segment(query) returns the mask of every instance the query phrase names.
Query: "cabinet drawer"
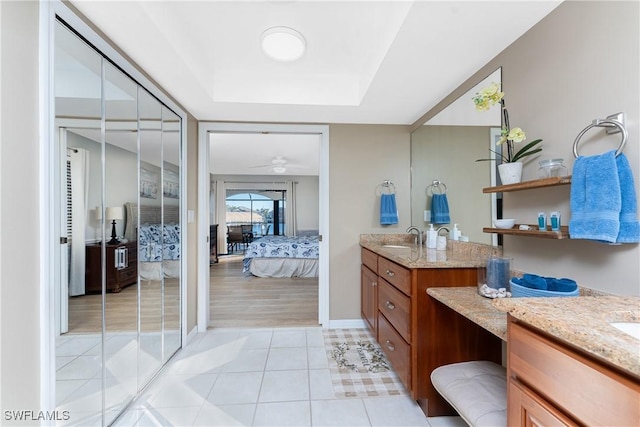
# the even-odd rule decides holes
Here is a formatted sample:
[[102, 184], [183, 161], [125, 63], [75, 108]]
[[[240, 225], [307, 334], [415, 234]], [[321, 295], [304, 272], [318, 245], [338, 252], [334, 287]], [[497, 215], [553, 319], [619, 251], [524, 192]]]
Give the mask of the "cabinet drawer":
[[371, 271], [378, 272], [378, 255], [371, 251], [365, 248], [361, 248], [361, 260], [362, 264], [366, 265]]
[[382, 257], [379, 257], [378, 262], [378, 275], [393, 285], [398, 289], [407, 295], [411, 296], [411, 275], [410, 270], [401, 266]]
[[510, 321], [508, 335], [509, 359], [509, 375], [523, 383], [565, 413], [585, 425], [637, 425], [640, 418], [640, 384], [572, 350], [513, 321]]
[[394, 287], [384, 280], [380, 278], [378, 288], [378, 309], [392, 325], [396, 330], [407, 342], [411, 343], [410, 322], [410, 298], [399, 291]]
[[378, 340], [380, 345], [394, 369], [396, 373], [408, 390], [411, 390], [410, 353], [410, 347], [383, 316], [379, 312], [378, 317]]

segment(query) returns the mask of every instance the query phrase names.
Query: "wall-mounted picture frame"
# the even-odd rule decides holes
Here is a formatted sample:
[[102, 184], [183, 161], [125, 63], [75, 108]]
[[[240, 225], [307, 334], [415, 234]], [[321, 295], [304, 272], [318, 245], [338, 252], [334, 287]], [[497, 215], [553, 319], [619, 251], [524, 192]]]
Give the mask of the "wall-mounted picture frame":
[[145, 198], [156, 199], [158, 192], [158, 174], [143, 168], [140, 168], [140, 197]]
[[178, 199], [179, 197], [179, 177], [178, 172], [171, 170], [165, 169], [163, 177], [163, 197]]

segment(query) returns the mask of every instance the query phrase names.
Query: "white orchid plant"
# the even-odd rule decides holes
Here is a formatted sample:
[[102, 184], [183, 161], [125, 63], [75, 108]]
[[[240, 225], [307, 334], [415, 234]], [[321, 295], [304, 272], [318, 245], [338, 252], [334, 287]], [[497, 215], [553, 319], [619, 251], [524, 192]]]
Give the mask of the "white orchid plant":
[[[501, 130], [501, 137], [497, 143], [497, 145], [507, 144], [506, 156], [503, 149], [501, 152], [490, 150], [500, 157], [504, 163], [511, 163], [516, 162], [525, 157], [542, 151], [542, 148], [536, 147], [543, 139], [537, 139], [525, 145], [519, 150], [515, 152], [514, 144], [522, 142], [526, 139], [526, 135], [522, 129], [518, 127], [511, 128], [509, 122], [509, 118], [504, 99], [504, 93], [500, 89], [500, 85], [494, 82], [489, 86], [483, 89], [472, 98], [476, 108], [479, 111], [487, 111], [496, 104], [500, 104], [502, 114], [503, 122]], [[490, 161], [495, 159], [479, 159], [475, 161]]]

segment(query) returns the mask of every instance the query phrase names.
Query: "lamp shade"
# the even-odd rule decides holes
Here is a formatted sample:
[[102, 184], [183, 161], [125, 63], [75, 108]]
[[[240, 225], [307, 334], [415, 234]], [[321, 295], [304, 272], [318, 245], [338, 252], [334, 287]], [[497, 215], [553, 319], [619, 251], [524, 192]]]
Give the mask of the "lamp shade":
[[122, 220], [123, 218], [123, 208], [121, 207], [107, 207], [105, 211], [105, 215], [107, 220], [111, 221], [112, 220]]
[[102, 220], [102, 210], [100, 206], [96, 206], [94, 211], [95, 219], [98, 221]]

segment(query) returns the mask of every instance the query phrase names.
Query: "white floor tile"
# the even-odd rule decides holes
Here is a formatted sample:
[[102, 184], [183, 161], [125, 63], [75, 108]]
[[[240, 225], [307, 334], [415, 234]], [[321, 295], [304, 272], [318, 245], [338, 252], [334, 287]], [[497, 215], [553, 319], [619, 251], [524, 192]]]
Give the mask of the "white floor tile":
[[370, 426], [369, 419], [363, 403], [361, 399], [343, 399], [341, 400], [325, 400], [311, 401], [312, 426]]
[[263, 371], [267, 362], [267, 357], [270, 351], [266, 349], [247, 349], [238, 354], [235, 359], [230, 361], [222, 366], [222, 372], [248, 372]]
[[271, 345], [273, 333], [273, 329], [247, 329], [239, 332], [239, 337], [244, 339], [244, 349], [268, 349]]
[[466, 423], [461, 417], [457, 416], [442, 416], [440, 417], [428, 417], [427, 419], [431, 427], [469, 427]]
[[280, 347], [306, 347], [306, 330], [303, 328], [294, 328], [290, 329], [288, 328], [286, 329], [276, 329], [274, 330], [271, 344], [271, 348]]
[[159, 408], [201, 406], [208, 396], [217, 378], [217, 374], [205, 374], [207, 375], [185, 376], [172, 376], [161, 379], [159, 387], [155, 388], [153, 397], [149, 400], [149, 404], [155, 408]]
[[208, 402], [215, 404], [230, 404], [257, 403], [263, 374], [262, 372], [247, 372], [245, 373], [224, 373], [219, 375], [207, 399]]
[[324, 347], [324, 340], [323, 329], [320, 327], [316, 327], [312, 328], [306, 328], [307, 344], [308, 347]]
[[61, 344], [56, 347], [56, 356], [77, 356], [85, 354], [88, 351], [96, 347], [100, 348], [101, 340], [100, 336], [92, 335], [85, 336], [83, 335], [74, 335], [72, 336], [68, 336]]
[[307, 352], [307, 348], [303, 347], [302, 348], [285, 347], [281, 348], [270, 348], [265, 370], [269, 371], [272, 370], [291, 370], [308, 369]]
[[329, 368], [329, 361], [325, 347], [307, 347], [309, 369], [320, 369]]
[[142, 413], [139, 419], [133, 424], [121, 424], [123, 427], [129, 425], [136, 427], [192, 426], [200, 410], [201, 406], [196, 406], [194, 407], [168, 408], [155, 408], [152, 410], [141, 411]]
[[263, 379], [259, 402], [276, 402], [305, 400], [309, 400], [309, 391], [308, 370], [294, 370], [292, 371], [265, 371]]
[[197, 426], [251, 426], [256, 406], [255, 404], [229, 405], [216, 405], [209, 403], [205, 403], [201, 408], [196, 419], [192, 425]]
[[298, 401], [296, 402], [287, 402], [259, 403], [257, 406], [253, 426], [311, 426], [310, 411], [310, 401]]
[[389, 397], [371, 398], [363, 399], [364, 404], [372, 426], [378, 426], [382, 427], [389, 426], [418, 426], [429, 427], [426, 417], [418, 405], [406, 396], [401, 396], [397, 397]]
[[329, 399], [336, 399], [334, 392], [332, 382], [331, 374], [329, 369], [313, 369], [309, 371], [310, 393], [310, 400]]

